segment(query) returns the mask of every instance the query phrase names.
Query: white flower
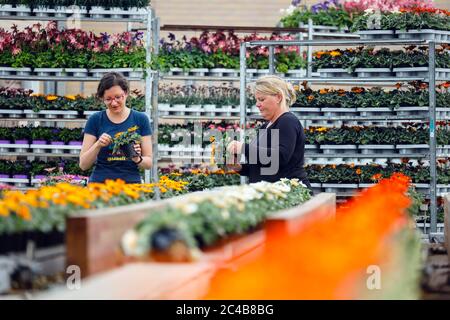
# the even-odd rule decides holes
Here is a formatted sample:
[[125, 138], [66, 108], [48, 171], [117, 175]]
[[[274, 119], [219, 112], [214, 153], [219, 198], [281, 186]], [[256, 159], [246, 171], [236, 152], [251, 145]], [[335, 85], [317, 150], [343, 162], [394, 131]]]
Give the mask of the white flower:
[[[295, 178], [296, 179], [291, 179], [290, 182], [291, 185], [295, 187], [298, 186], [299, 186], [300, 182], [299, 184], [299, 179]], [[302, 183], [301, 183], [302, 185], [304, 184]]]
[[229, 219], [230, 215], [229, 211], [227, 210], [223, 210], [222, 209], [221, 214], [224, 219]]
[[130, 256], [139, 256], [141, 252], [140, 251], [138, 247], [138, 234], [135, 229], [131, 229], [127, 231], [126, 231], [121, 240], [121, 246], [123, 251], [125, 255]]
[[289, 15], [291, 15], [294, 11], [296, 8], [295, 6], [291, 5], [286, 9], [286, 13]]
[[182, 204], [176, 204], [175, 206], [176, 208], [181, 210], [183, 213], [187, 214], [191, 214], [197, 211], [198, 207], [198, 205], [194, 203], [184, 203], [186, 204], [180, 203]]

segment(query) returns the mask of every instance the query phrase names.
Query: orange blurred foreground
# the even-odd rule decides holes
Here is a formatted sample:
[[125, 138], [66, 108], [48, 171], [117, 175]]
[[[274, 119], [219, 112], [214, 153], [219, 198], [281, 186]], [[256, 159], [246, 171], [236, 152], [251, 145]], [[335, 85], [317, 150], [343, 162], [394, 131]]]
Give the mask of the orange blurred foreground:
[[210, 290], [204, 299], [352, 299], [366, 297], [361, 293], [365, 289], [369, 266], [373, 265], [380, 266], [382, 271], [386, 273], [398, 253], [393, 237], [410, 225], [406, 210], [410, 204], [410, 200], [405, 194], [411, 181], [405, 175], [395, 174], [390, 178], [382, 180], [375, 186], [364, 191], [344, 206], [338, 208], [336, 220], [314, 219], [305, 222], [305, 227], [296, 234], [288, 234], [277, 226], [268, 230], [265, 248], [255, 259], [245, 265], [231, 267], [227, 269], [222, 269], [212, 278]]

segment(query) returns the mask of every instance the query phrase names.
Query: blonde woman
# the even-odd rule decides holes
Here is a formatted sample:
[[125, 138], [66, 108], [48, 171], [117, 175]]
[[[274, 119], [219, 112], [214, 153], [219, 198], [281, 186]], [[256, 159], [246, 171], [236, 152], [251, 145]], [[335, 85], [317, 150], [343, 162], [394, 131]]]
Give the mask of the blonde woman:
[[248, 176], [250, 183], [261, 181], [275, 182], [283, 178], [297, 178], [311, 189], [304, 167], [304, 154], [305, 136], [303, 128], [297, 117], [289, 111], [289, 106], [295, 102], [296, 94], [291, 84], [276, 76], [270, 75], [262, 77], [256, 81], [254, 88], [256, 103], [261, 115], [267, 122], [263, 124], [256, 138], [248, 144], [244, 144], [238, 141], [231, 142], [227, 148], [228, 152], [235, 155], [245, 154], [245, 163], [235, 166], [241, 175]]

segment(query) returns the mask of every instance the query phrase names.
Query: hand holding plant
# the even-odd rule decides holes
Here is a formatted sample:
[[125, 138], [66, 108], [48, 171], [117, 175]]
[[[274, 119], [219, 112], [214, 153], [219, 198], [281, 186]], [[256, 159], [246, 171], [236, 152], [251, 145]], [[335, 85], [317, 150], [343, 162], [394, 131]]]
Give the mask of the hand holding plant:
[[120, 132], [116, 133], [112, 141], [113, 149], [112, 153], [117, 154], [119, 150], [122, 150], [129, 159], [133, 158], [137, 156], [134, 146], [134, 144], [139, 143], [141, 139], [141, 135], [136, 132], [139, 126], [132, 126], [128, 130], [124, 132]]

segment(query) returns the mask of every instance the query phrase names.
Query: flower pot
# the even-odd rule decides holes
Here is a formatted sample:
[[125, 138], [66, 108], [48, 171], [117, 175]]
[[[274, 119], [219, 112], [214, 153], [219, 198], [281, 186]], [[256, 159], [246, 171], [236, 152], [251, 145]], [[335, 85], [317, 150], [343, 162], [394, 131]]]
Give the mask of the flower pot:
[[361, 152], [361, 154], [367, 155], [382, 154], [391, 154], [395, 153], [395, 146], [393, 145], [359, 145], [358, 148]]
[[15, 141], [14, 142], [15, 148], [15, 152], [20, 153], [28, 152], [27, 151], [29, 147], [29, 143], [28, 140], [17, 140]]
[[48, 176], [41, 174], [37, 174], [39, 175], [35, 175], [34, 178], [34, 179], [38, 180], [42, 180], [46, 178]]
[[394, 30], [361, 30], [357, 32], [362, 40], [373, 39], [396, 39], [396, 35]]
[[321, 69], [318, 69], [317, 71], [320, 75], [321, 77], [328, 78], [342, 78], [353, 77], [354, 75], [354, 73], [352, 73], [342, 68], [325, 68]]
[[68, 145], [74, 147], [70, 149], [70, 154], [79, 154], [82, 145], [82, 141], [69, 141]]
[[38, 7], [33, 10], [37, 17], [50, 17], [55, 16], [56, 12], [56, 10], [54, 9], [43, 7]]
[[419, 30], [395, 30], [395, 32], [399, 39], [404, 39], [427, 40], [434, 40], [436, 41], [441, 40], [446, 41], [450, 40], [450, 31], [440, 30], [426, 29], [423, 29]]
[[88, 69], [82, 68], [66, 68], [65, 71], [67, 74], [67, 75], [75, 77], [87, 77], [88, 75]]
[[148, 10], [145, 8], [130, 8], [126, 11], [128, 11], [129, 17], [131, 19], [139, 19], [141, 20], [145, 18], [148, 14]]
[[14, 179], [28, 179], [28, 176], [25, 174], [13, 174], [12, 177]]
[[237, 77], [239, 72], [233, 69], [221, 68], [213, 68], [209, 70], [209, 74], [210, 76], [221, 77]]
[[170, 68], [170, 69], [167, 73], [167, 75], [172, 76], [182, 76], [186, 75], [186, 72], [181, 68]]
[[390, 77], [394, 75], [393, 71], [392, 73], [390, 69], [391, 68], [356, 68], [355, 71], [356, 72], [358, 77], [364, 78], [377, 77]]
[[134, 144], [132, 143], [131, 143], [124, 145], [120, 146], [120, 150], [122, 150], [125, 156], [129, 159], [134, 158], [132, 157], [137, 157], [138, 155], [135, 150], [134, 148]]
[[64, 153], [64, 149], [58, 149], [57, 146], [63, 146], [66, 144], [62, 141], [52, 141], [51, 143], [50, 141], [50, 145], [54, 146], [56, 147], [52, 148], [51, 153], [58, 154]]
[[23, 17], [30, 16], [31, 14], [31, 10], [28, 6], [24, 5], [17, 5], [15, 6], [17, 7], [13, 8], [13, 12], [15, 12], [17, 16]]
[[357, 153], [357, 146], [355, 145], [320, 145], [320, 149], [323, 150], [323, 154], [334, 154], [338, 157], [339, 154], [353, 154]]
[[209, 69], [205, 68], [196, 68], [189, 70], [189, 75], [196, 76], [204, 76], [208, 73]]

